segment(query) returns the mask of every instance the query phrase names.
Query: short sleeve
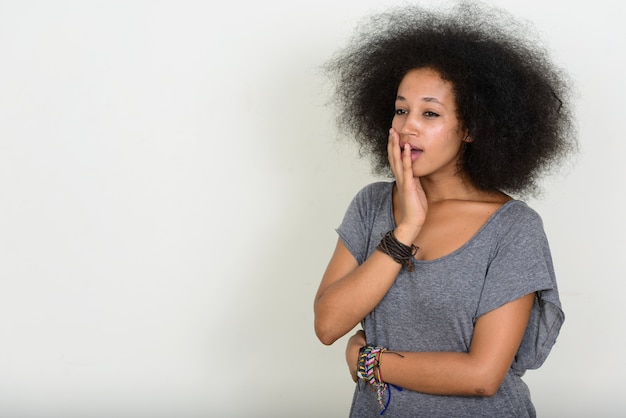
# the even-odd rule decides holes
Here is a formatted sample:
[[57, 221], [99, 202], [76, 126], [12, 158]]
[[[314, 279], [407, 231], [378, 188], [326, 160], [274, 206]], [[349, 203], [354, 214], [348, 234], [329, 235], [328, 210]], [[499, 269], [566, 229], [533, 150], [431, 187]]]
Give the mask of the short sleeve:
[[346, 210], [343, 220], [336, 230], [343, 243], [355, 258], [360, 265], [367, 259], [372, 234], [373, 224], [378, 211], [383, 204], [386, 198], [390, 197], [393, 184], [385, 182], [378, 182], [367, 185], [357, 193]]
[[516, 357], [511, 368], [522, 375], [527, 369], [534, 369], [540, 367], [546, 359], [555, 342], [564, 321], [564, 314], [562, 310], [551, 255], [540, 216], [521, 201], [511, 209], [515, 212], [508, 218], [510, 222], [501, 229], [502, 236], [498, 237], [493, 259], [489, 265], [476, 317], [480, 316], [516, 299], [534, 292], [536, 295], [529, 322]]

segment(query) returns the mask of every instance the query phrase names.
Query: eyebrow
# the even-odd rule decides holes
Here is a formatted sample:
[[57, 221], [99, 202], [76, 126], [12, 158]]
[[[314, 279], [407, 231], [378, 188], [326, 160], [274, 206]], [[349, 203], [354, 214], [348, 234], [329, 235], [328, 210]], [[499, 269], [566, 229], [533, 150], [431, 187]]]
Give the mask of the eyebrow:
[[[440, 104], [440, 105], [445, 107], [445, 105], [436, 98], [427, 96], [422, 98], [422, 101], [428, 102], [432, 102]], [[396, 98], [396, 100], [401, 101], [406, 101], [408, 100], [404, 97], [400, 95], [399, 94]]]

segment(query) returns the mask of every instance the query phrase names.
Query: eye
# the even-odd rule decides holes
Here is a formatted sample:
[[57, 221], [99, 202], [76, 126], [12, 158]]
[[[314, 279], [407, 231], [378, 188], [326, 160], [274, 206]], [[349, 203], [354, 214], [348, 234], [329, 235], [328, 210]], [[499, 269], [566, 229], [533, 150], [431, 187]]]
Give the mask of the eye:
[[431, 111], [426, 111], [425, 113], [424, 111], [424, 116], [428, 118], [435, 118], [439, 116], [440, 115], [436, 113]]
[[397, 109], [394, 111], [395, 115], [403, 115], [407, 113], [408, 112], [404, 109]]

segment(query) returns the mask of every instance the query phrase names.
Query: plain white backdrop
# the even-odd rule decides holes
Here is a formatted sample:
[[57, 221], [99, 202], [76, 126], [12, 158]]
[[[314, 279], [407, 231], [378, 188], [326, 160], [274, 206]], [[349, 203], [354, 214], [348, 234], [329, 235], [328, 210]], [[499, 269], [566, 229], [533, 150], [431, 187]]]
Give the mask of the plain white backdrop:
[[[305, 417], [347, 417], [353, 386], [343, 360], [345, 338], [326, 348], [314, 337], [312, 302], [319, 280], [336, 242], [335, 230], [354, 192], [375, 179], [349, 142], [338, 142], [320, 65], [348, 39], [357, 20], [389, 3], [381, 0], [203, 2], [199, 1], [0, 1], [0, 391], [0, 418]], [[542, 214], [552, 248], [567, 321], [545, 367], [526, 375], [540, 417], [616, 417], [626, 415], [623, 382], [626, 341], [624, 295], [626, 291], [624, 194], [625, 165], [624, 124], [625, 12], [623, 4], [610, 0], [589, 2], [501, 0], [496, 4], [534, 23], [556, 60], [576, 80], [580, 151], [573, 163], [545, 181], [545, 195], [528, 203]]]

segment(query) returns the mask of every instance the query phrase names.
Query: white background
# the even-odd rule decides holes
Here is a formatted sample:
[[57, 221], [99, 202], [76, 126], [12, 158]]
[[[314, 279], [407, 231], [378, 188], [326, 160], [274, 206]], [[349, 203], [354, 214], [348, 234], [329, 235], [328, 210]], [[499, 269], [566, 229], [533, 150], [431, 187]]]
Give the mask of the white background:
[[[197, 2], [189, 1], [0, 1], [0, 417], [346, 417], [353, 387], [343, 360], [345, 338], [328, 348], [314, 338], [312, 304], [317, 285], [336, 241], [335, 230], [353, 193], [375, 179], [349, 142], [338, 142], [320, 65], [347, 40], [357, 20], [386, 3], [381, 0]], [[573, 163], [545, 183], [546, 194], [528, 202], [542, 214], [552, 247], [567, 319], [559, 339], [544, 368], [526, 374], [540, 417], [618, 417], [626, 414], [623, 392], [626, 340], [624, 302], [626, 287], [624, 193], [625, 12], [620, 2], [605, 0], [583, 2], [532, 0], [506, 0], [497, 4], [534, 23], [559, 64], [567, 69], [578, 85], [577, 111], [581, 149]]]

